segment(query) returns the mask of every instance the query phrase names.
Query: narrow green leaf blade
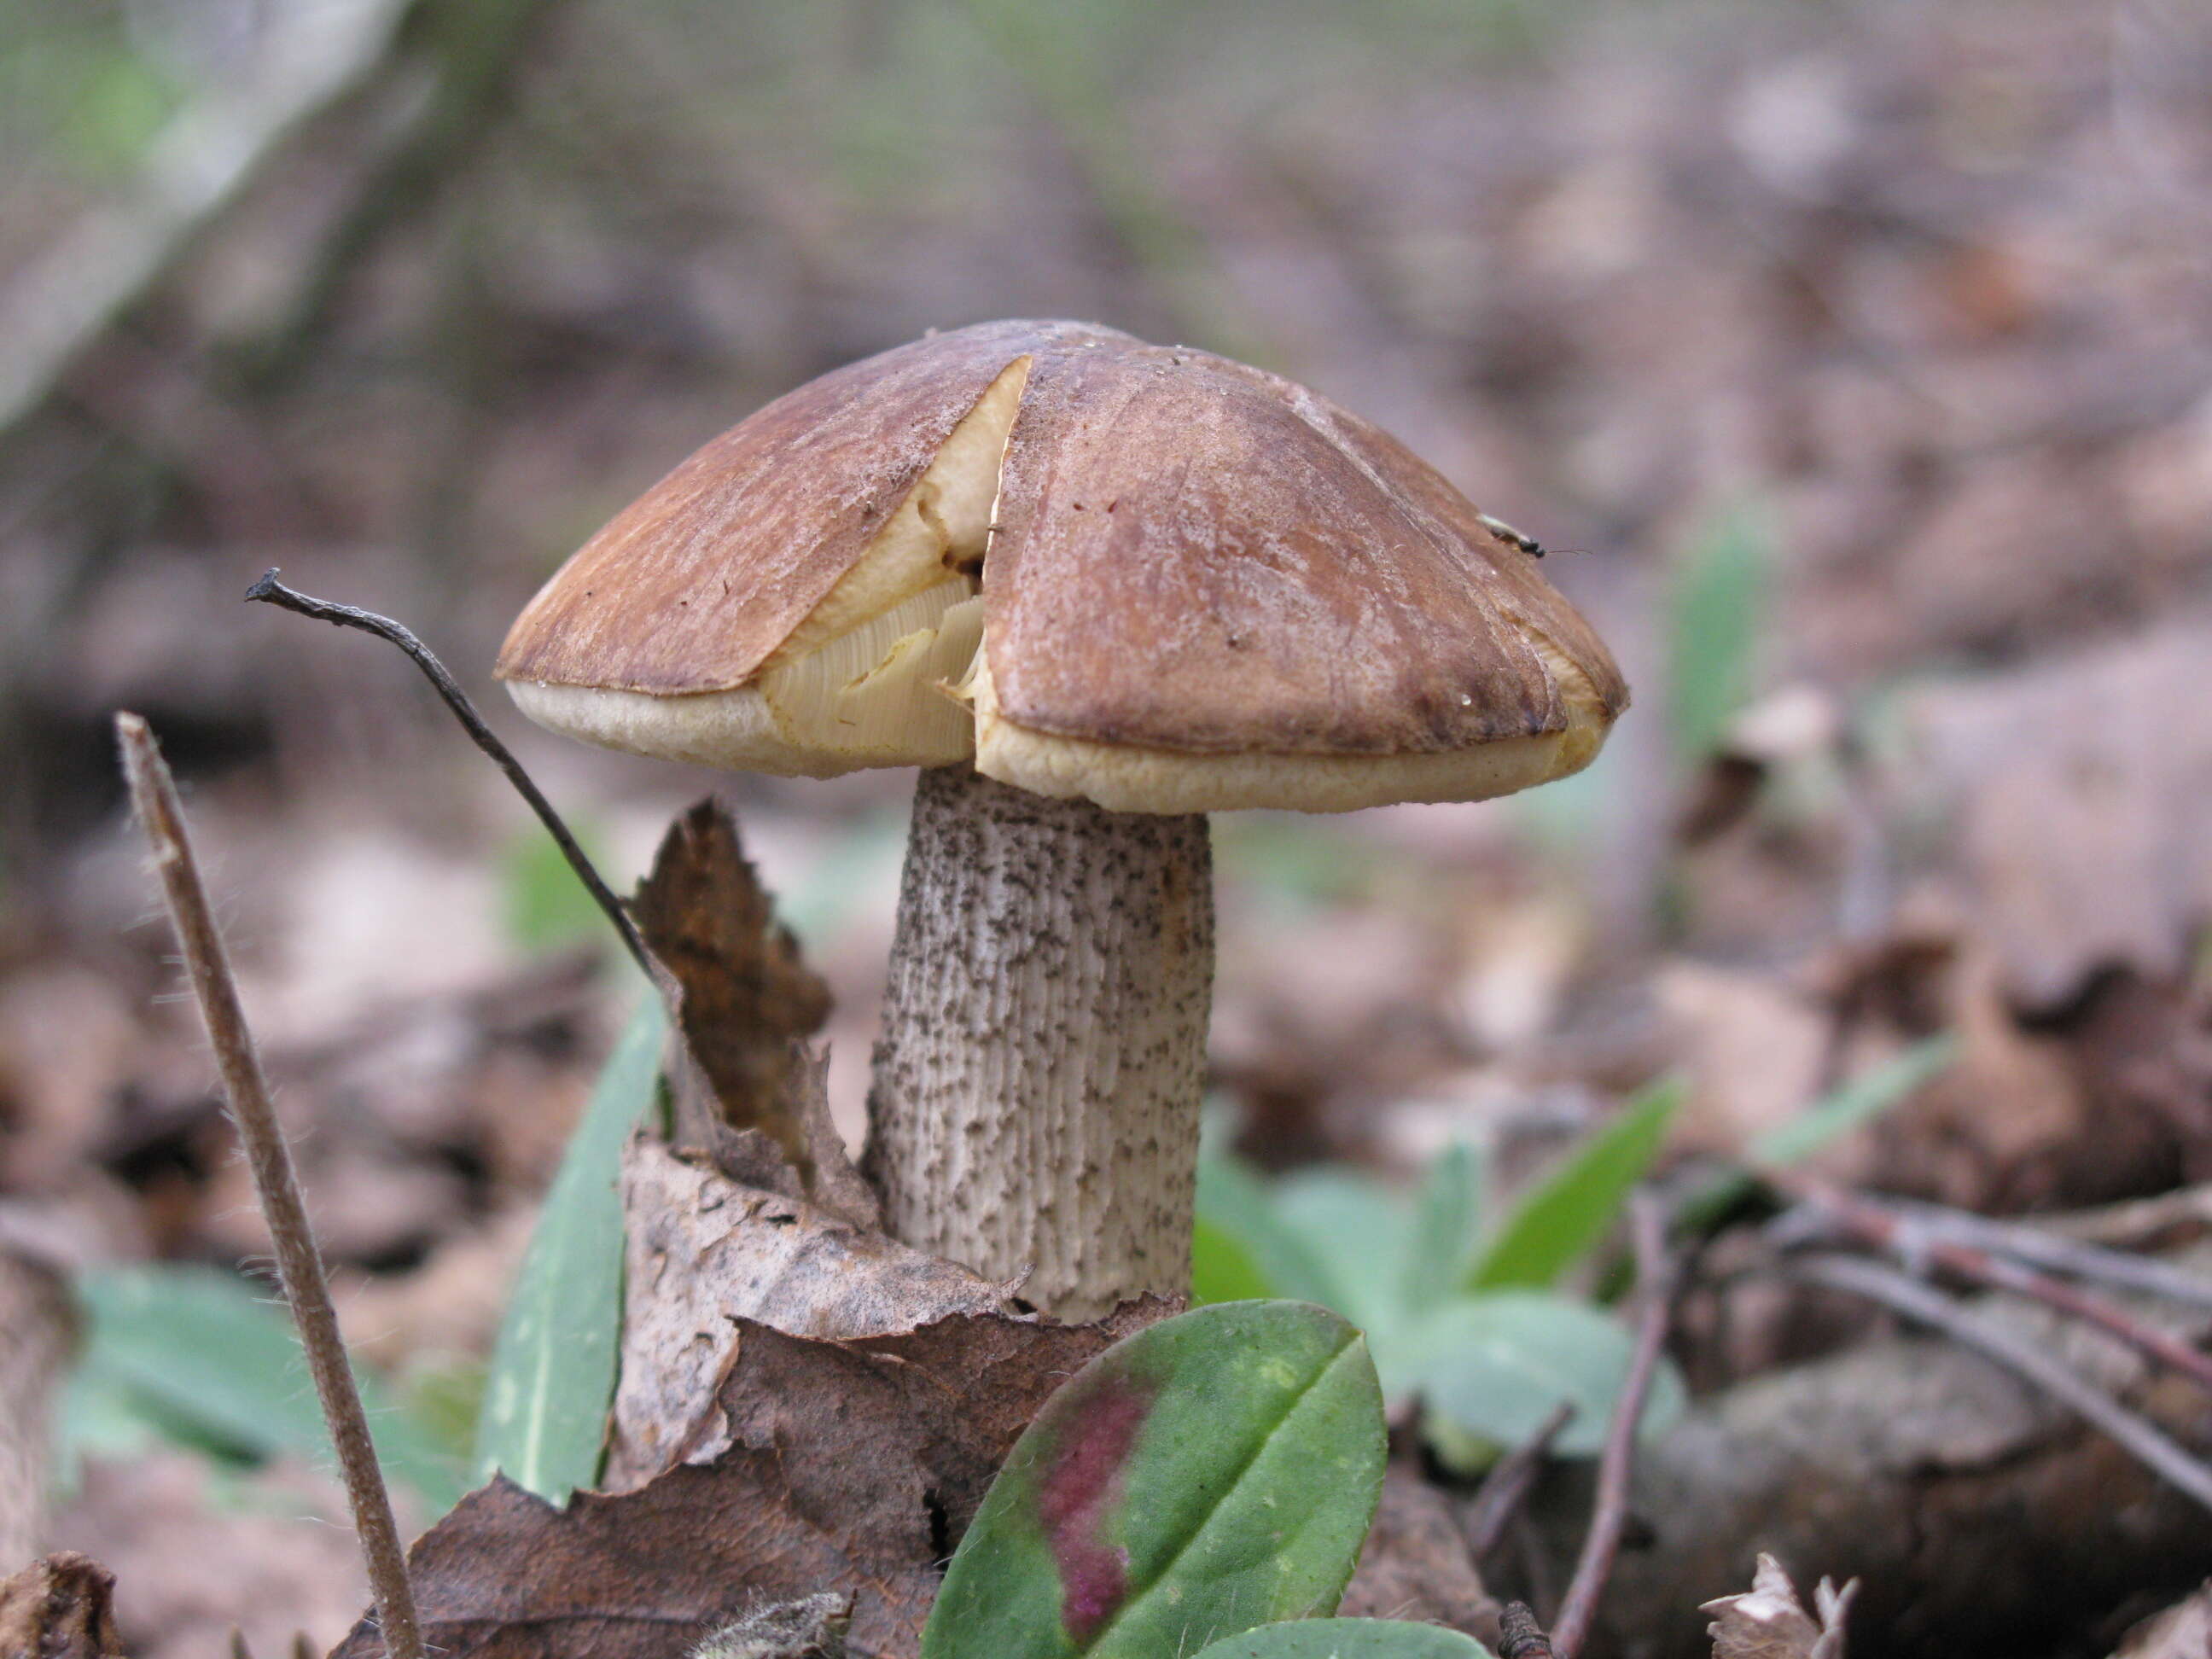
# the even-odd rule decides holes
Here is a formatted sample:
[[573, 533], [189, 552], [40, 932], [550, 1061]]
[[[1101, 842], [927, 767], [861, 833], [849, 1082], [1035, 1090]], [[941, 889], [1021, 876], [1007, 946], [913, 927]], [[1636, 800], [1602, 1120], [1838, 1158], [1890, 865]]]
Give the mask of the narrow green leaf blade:
[[1806, 1111], [1772, 1127], [1753, 1139], [1745, 1156], [1753, 1166], [1783, 1167], [1811, 1157], [1849, 1131], [1875, 1119], [1954, 1063], [1960, 1047], [1955, 1034], [1943, 1033], [1923, 1040], [1844, 1082]]
[[[1633, 1336], [1620, 1322], [1587, 1304], [1545, 1292], [1504, 1291], [1458, 1300], [1431, 1315], [1407, 1340], [1406, 1364], [1431, 1412], [1462, 1435], [1506, 1447], [1530, 1438], [1562, 1401], [1574, 1404], [1577, 1413], [1554, 1443], [1554, 1451], [1564, 1456], [1592, 1456], [1601, 1448], [1611, 1412], [1632, 1361]], [[1679, 1375], [1663, 1363], [1646, 1401], [1639, 1427], [1647, 1436], [1664, 1429], [1681, 1413], [1685, 1397]]]
[[517, 1279], [488, 1373], [476, 1444], [478, 1478], [499, 1472], [549, 1502], [563, 1504], [575, 1487], [591, 1486], [599, 1474], [606, 1414], [615, 1389], [621, 1314], [623, 1233], [617, 1182], [623, 1144], [654, 1096], [665, 1018], [656, 998], [635, 1016], [611, 1057], [554, 1179]]
[[1516, 1286], [1547, 1287], [1606, 1234], [1632, 1188], [1649, 1170], [1685, 1093], [1680, 1083], [1669, 1079], [1647, 1088], [1614, 1119], [1580, 1144], [1521, 1200], [1483, 1252], [1465, 1282], [1469, 1291]]
[[1958, 1056], [1960, 1043], [1955, 1033], [1942, 1033], [1923, 1040], [1848, 1079], [1801, 1113], [1756, 1136], [1743, 1152], [1745, 1169], [1727, 1171], [1690, 1194], [1677, 1209], [1676, 1227], [1686, 1233], [1703, 1233], [1716, 1225], [1757, 1186], [1757, 1170], [1784, 1168], [1812, 1157], [1851, 1131], [1877, 1119], [1948, 1067]]
[[1057, 1392], [1020, 1439], [953, 1559], [923, 1637], [922, 1659], [1157, 1659], [1259, 1624], [1332, 1612], [1352, 1571], [1379, 1498], [1385, 1450], [1381, 1394], [1362, 1337], [1340, 1317], [1310, 1304], [1251, 1302], [1208, 1306], [1159, 1323], [1114, 1345]]
[[1200, 1650], [1194, 1659], [1494, 1659], [1490, 1649], [1464, 1635], [1441, 1626], [1402, 1621], [1357, 1619], [1328, 1619], [1268, 1625], [1212, 1644]]
[[[256, 1287], [224, 1272], [201, 1267], [141, 1265], [92, 1271], [78, 1279], [77, 1294], [88, 1316], [88, 1338], [73, 1387], [79, 1395], [106, 1408], [109, 1429], [120, 1427], [123, 1411], [171, 1439], [258, 1458], [291, 1454], [333, 1466], [326, 1431], [295, 1329], [281, 1306]], [[405, 1484], [440, 1513], [458, 1500], [463, 1489], [460, 1468], [425, 1425], [394, 1406], [375, 1378], [356, 1373], [379, 1457], [389, 1478]]]

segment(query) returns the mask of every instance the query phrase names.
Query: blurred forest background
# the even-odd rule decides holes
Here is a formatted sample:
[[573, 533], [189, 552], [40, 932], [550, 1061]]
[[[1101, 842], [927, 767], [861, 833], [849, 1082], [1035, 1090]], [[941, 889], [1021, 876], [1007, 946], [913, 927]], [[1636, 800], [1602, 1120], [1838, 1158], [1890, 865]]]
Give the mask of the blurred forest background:
[[[1546, 568], [1615, 645], [1638, 700], [1597, 768], [1522, 801], [1315, 818], [1224, 816], [1214, 1087], [1255, 1157], [1407, 1172], [1461, 1136], [1525, 1169], [1669, 1071], [1690, 1080], [1675, 1153], [1725, 1152], [1917, 1038], [1956, 1031], [1960, 1060], [1829, 1164], [1838, 1176], [1996, 1212], [2071, 1207], [2212, 1178], [2212, 19], [2201, 0], [5, 0], [0, 37], [0, 1169], [9, 1219], [94, 1262], [237, 1266], [265, 1247], [122, 806], [107, 723], [118, 706], [148, 715], [183, 777], [356, 1338], [398, 1390], [460, 1421], [535, 1202], [635, 988], [541, 834], [400, 659], [380, 645], [239, 602], [260, 571], [410, 623], [455, 669], [623, 887], [684, 803], [720, 788], [806, 949], [835, 984], [833, 1103], [856, 1131], [910, 780], [730, 780], [568, 746], [526, 728], [488, 679], [506, 625], [562, 556], [693, 447], [803, 379], [935, 327], [1016, 315], [1080, 317], [1246, 358], [1308, 383], [1400, 434], [1491, 511], [1554, 548]], [[130, 1382], [192, 1364], [187, 1339], [76, 1393], [58, 1537], [116, 1568], [138, 1652], [210, 1652], [244, 1607], [258, 1652], [343, 1632], [362, 1600], [345, 1532], [285, 1524], [335, 1503], [328, 1481], [268, 1422], [173, 1434]], [[1686, 1356], [1705, 1388], [1844, 1339], [1771, 1310]]]

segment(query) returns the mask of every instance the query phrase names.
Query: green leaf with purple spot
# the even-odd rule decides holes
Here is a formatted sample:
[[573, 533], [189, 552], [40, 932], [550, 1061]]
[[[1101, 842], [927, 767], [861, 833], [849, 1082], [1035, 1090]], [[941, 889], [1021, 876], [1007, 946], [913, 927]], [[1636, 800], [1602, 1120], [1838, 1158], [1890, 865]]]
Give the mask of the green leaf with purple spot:
[[1328, 1619], [1270, 1625], [1206, 1646], [1194, 1659], [1494, 1659], [1490, 1650], [1463, 1634], [1440, 1626], [1411, 1622], [1356, 1619]]
[[1265, 1624], [1332, 1613], [1352, 1572], [1379, 1498], [1385, 1454], [1382, 1395], [1363, 1336], [1339, 1316], [1313, 1304], [1273, 1301], [1216, 1304], [1161, 1322], [1113, 1345], [1060, 1388], [1020, 1438], [952, 1560], [923, 1637], [922, 1659], [1161, 1659]]

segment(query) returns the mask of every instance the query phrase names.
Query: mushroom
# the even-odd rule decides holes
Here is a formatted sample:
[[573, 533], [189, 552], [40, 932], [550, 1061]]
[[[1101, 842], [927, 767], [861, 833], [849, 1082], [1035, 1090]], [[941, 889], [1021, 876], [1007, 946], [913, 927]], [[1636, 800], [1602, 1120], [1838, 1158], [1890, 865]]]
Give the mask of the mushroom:
[[1545, 579], [1525, 546], [1392, 438], [1298, 386], [1228, 360], [1072, 322], [999, 322], [938, 334], [825, 375], [775, 402], [696, 453], [574, 555], [521, 613], [497, 668], [525, 714], [554, 730], [619, 749], [732, 769], [820, 776], [866, 766], [921, 766], [881, 1036], [874, 1056], [867, 1164], [895, 1237], [1003, 1279], [1027, 1273], [1025, 1295], [1062, 1317], [1091, 1316], [1137, 1293], [1183, 1293], [1213, 955], [1207, 811], [1258, 806], [1335, 812], [1396, 801], [1474, 800], [1572, 773], [1594, 757], [1628, 692], [1603, 643]]

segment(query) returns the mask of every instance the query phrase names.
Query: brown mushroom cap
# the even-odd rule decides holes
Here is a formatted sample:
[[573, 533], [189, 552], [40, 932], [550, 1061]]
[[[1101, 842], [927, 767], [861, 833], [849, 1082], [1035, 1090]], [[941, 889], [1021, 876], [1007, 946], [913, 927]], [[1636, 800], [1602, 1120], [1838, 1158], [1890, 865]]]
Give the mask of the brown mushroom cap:
[[[1443, 477], [1386, 434], [1297, 385], [1227, 360], [1075, 323], [999, 322], [933, 336], [829, 374], [779, 399], [700, 450], [601, 532], [553, 577], [514, 624], [498, 665], [533, 719], [616, 746], [754, 769], [818, 772], [975, 758], [979, 771], [1043, 794], [1082, 795], [1115, 810], [1186, 812], [1253, 805], [1337, 810], [1391, 800], [1474, 799], [1538, 783], [1588, 763], [1628, 694], [1610, 653], [1522, 550], [1501, 538]], [[981, 616], [967, 598], [980, 563]]]

